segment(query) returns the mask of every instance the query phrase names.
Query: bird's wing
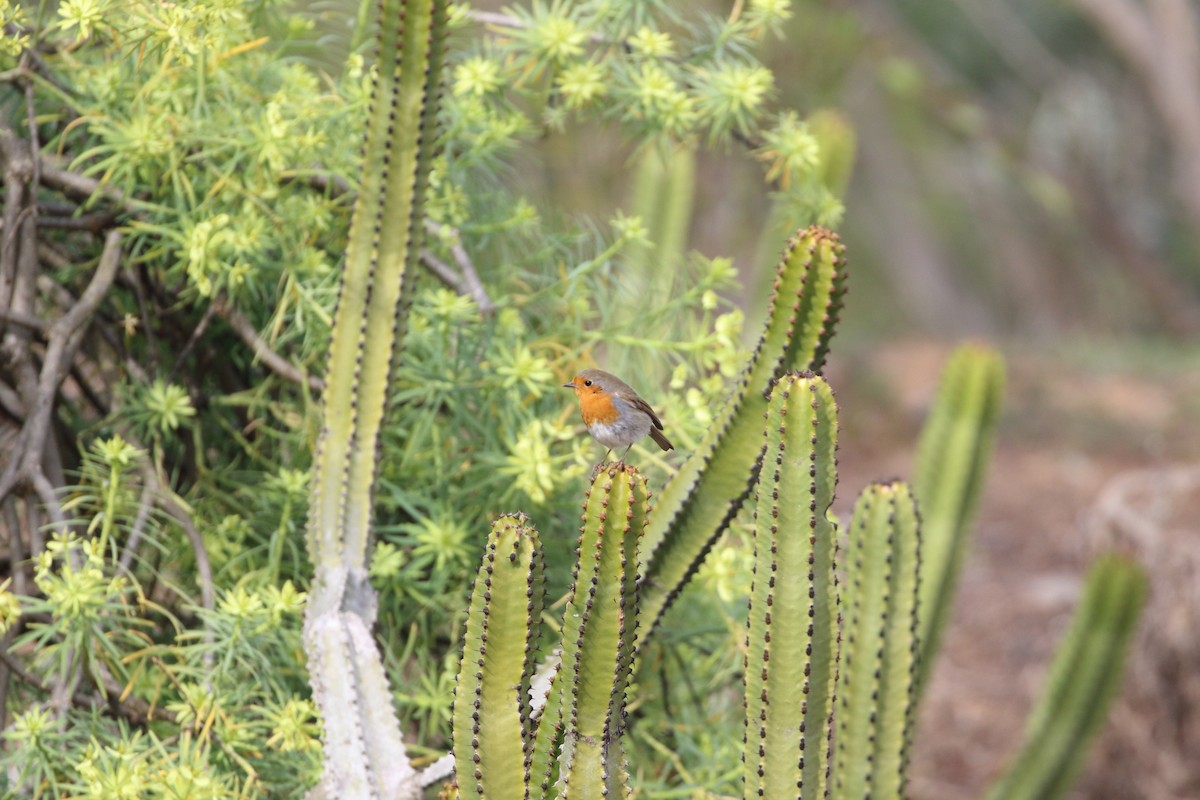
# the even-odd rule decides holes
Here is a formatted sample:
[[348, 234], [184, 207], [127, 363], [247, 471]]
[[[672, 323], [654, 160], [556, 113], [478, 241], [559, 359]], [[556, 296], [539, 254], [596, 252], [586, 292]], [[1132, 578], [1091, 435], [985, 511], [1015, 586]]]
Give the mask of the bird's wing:
[[659, 430], [663, 430], [663, 425], [660, 419], [646, 401], [636, 395], [630, 399], [631, 405], [647, 414], [650, 418], [654, 426]]

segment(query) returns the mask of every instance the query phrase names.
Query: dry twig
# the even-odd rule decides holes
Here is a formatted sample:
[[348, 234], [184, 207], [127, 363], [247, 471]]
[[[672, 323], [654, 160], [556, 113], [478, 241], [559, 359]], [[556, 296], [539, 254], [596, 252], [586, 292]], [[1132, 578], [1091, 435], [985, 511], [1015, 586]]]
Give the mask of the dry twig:
[[42, 460], [59, 387], [97, 308], [107, 292], [116, 274], [120, 259], [121, 233], [114, 231], [107, 236], [97, 269], [87, 287], [73, 307], [52, 324], [47, 335], [47, 346], [34, 396], [26, 400], [28, 411], [16, 448], [0, 478], [0, 502], [5, 501], [13, 491], [23, 483], [31, 485], [57, 526], [65, 525], [60, 505], [43, 470]]
[[307, 375], [297, 367], [274, 351], [259, 334], [255, 326], [240, 311], [229, 304], [222, 297], [214, 298], [212, 306], [217, 315], [221, 316], [250, 348], [261, 362], [278, 375], [297, 384], [307, 384], [312, 390], [321, 391], [324, 387], [323, 380], [315, 375]]
[[[420, 261], [432, 274], [453, 290], [462, 295], [472, 297], [482, 313], [488, 316], [495, 311], [495, 304], [487, 293], [468, 253], [461, 243], [459, 230], [426, 218], [424, 223], [425, 231], [441, 240], [448, 240], [451, 254], [459, 269], [459, 273], [427, 249], [422, 249], [419, 254]], [[352, 188], [344, 178], [324, 172], [315, 172], [304, 177], [308, 184], [332, 197], [337, 197], [351, 193]], [[491, 17], [501, 18], [505, 16], [480, 12], [472, 12], [473, 17], [479, 21], [498, 24]], [[519, 27], [519, 21], [509, 17], [504, 17], [513, 21], [515, 26]]]

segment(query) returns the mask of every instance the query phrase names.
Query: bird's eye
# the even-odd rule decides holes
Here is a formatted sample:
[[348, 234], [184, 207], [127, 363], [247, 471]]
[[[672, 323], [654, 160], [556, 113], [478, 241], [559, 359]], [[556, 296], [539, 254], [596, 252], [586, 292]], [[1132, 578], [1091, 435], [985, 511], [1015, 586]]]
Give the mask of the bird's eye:
[[590, 380], [585, 380], [585, 386], [590, 386], [592, 385], [592, 381]]

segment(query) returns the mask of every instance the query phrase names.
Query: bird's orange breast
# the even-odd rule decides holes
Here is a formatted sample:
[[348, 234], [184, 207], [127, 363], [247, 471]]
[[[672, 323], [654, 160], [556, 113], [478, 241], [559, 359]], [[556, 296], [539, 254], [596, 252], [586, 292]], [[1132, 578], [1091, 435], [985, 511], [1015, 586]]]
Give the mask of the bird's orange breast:
[[619, 413], [612, 401], [610, 396], [606, 393], [589, 392], [580, 395], [581, 413], [586, 426], [590, 426], [597, 423], [610, 424], [617, 421], [619, 417]]

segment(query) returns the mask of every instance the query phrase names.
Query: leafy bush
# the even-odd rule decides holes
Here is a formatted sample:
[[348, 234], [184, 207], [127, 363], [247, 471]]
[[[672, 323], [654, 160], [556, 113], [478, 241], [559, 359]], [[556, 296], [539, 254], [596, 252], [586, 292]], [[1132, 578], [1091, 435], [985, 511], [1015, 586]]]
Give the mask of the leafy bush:
[[[322, 368], [350, 219], [372, 68], [361, 47], [369, 26], [359, 19], [344, 64], [320, 62], [316, 20], [269, 1], [66, 0], [56, 8], [4, 4], [2, 154], [6, 179], [0, 400], [14, 423], [0, 493], [11, 574], [0, 596], [6, 638], [5, 763], [19, 793], [50, 797], [223, 797], [297, 794], [319, 773], [319, 725], [309, 693], [298, 629], [309, 573], [302, 542]], [[645, 165], [673, 150], [689, 159], [696, 144], [726, 146], [762, 162], [767, 178], [785, 189], [795, 223], [836, 220], [841, 205], [822, 181], [818, 141], [793, 112], [768, 108], [775, 77], [753, 59], [755, 45], [791, 15], [787, 1], [750, 2], [729, 18], [710, 17], [685, 4], [534, 2], [497, 17], [456, 6], [450, 76], [427, 210], [429, 234], [382, 440], [371, 578], [380, 592], [379, 635], [402, 716], [430, 754], [446, 749], [451, 685], [470, 572], [492, 517], [517, 505], [543, 519], [553, 597], [564, 592], [580, 489], [599, 453], [556, 384], [597, 359], [617, 371], [634, 366], [683, 453], [702, 438], [741, 354], [742, 314], [724, 298], [737, 288], [730, 262], [657, 250], [680, 223], [615, 212], [608, 221], [564, 218], [549, 201], [523, 195], [514, 169], [550, 136], [598, 122], [631, 139]], [[675, 692], [704, 697], [676, 672], [685, 658], [711, 662], [692, 679], [716, 687], [736, 665], [721, 656], [733, 627], [721, 625], [651, 654]], [[720, 747], [720, 737], [684, 723], [668, 747], [647, 730], [647, 786], [679, 767], [676, 753]], [[722, 549], [706, 574], [733, 599], [731, 557]], [[638, 462], [659, 486], [672, 463], [645, 451]]]

